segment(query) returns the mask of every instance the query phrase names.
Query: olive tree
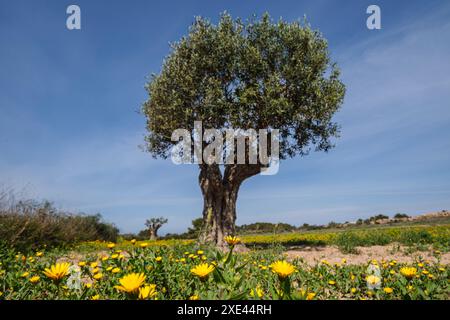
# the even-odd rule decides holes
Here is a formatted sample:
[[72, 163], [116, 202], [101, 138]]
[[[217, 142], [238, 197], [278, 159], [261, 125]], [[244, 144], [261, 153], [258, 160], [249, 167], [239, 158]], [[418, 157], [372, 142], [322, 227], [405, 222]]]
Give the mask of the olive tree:
[[145, 225], [148, 229], [149, 235], [151, 240], [156, 240], [158, 237], [158, 231], [162, 226], [162, 225], [167, 223], [168, 221], [169, 220], [163, 217], [158, 217], [160, 218], [155, 218], [147, 219], [145, 223]]
[[[338, 136], [339, 126], [331, 119], [343, 103], [345, 87], [339, 79], [340, 74], [336, 64], [331, 61], [327, 44], [321, 33], [313, 29], [305, 22], [288, 22], [281, 20], [274, 22], [267, 13], [260, 19], [252, 19], [245, 22], [223, 13], [216, 25], [203, 18], [197, 18], [190, 28], [188, 34], [172, 45], [170, 53], [164, 60], [160, 74], [153, 74], [145, 86], [149, 96], [141, 109], [147, 120], [146, 150], [156, 157], [170, 157], [172, 148], [178, 142], [171, 139], [174, 129], [182, 128], [194, 132], [194, 121], [202, 121], [202, 129], [215, 128], [224, 131], [231, 128], [250, 129], [279, 129], [279, 160], [306, 155], [312, 150], [327, 151], [333, 146], [333, 138]], [[239, 188], [245, 180], [261, 172], [267, 166], [258, 159], [257, 163], [199, 163], [199, 182], [204, 201], [201, 240], [222, 245], [224, 237], [235, 232], [236, 204]]]

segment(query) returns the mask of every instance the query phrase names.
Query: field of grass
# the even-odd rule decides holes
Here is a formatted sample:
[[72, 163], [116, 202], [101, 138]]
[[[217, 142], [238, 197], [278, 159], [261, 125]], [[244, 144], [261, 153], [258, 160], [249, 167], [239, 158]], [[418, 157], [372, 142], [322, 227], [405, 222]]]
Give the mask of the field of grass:
[[[396, 242], [408, 246], [412, 246], [420, 249], [420, 246], [427, 246], [432, 245], [436, 251], [448, 252], [450, 248], [450, 224], [432, 225], [399, 226], [361, 227], [348, 230], [344, 229], [309, 231], [300, 233], [296, 232], [289, 233], [269, 234], [243, 235], [241, 237], [242, 242], [248, 247], [256, 249], [271, 247], [275, 245], [280, 245], [284, 247], [290, 247], [302, 245], [315, 246], [336, 245], [344, 252], [354, 252], [355, 247], [360, 246], [384, 245]], [[172, 246], [181, 244], [186, 245], [195, 243], [195, 240], [158, 240], [154, 241], [141, 241], [137, 243], [146, 243], [150, 246]], [[99, 241], [83, 242], [77, 248], [77, 250], [84, 251], [97, 251], [107, 248], [107, 243]], [[119, 249], [128, 250], [133, 245], [128, 241], [121, 241], [118, 245]]]
[[[52, 249], [23, 254], [7, 248], [0, 249], [0, 299], [250, 299], [449, 299], [450, 266], [441, 262], [440, 255], [449, 249], [449, 225], [435, 226], [414, 226], [387, 228], [374, 228], [334, 232], [327, 231], [273, 235], [246, 235], [241, 239], [251, 250], [243, 253], [221, 252], [213, 248], [200, 246], [192, 240], [124, 241], [116, 244], [97, 241], [79, 244], [72, 250]], [[427, 244], [433, 249], [434, 261], [419, 259], [407, 264], [394, 260], [370, 260], [358, 265], [350, 265], [344, 260], [333, 264], [323, 259], [312, 266], [301, 259], [286, 260], [283, 246], [304, 243], [315, 245], [338, 245], [344, 252], [361, 245], [385, 244], [398, 241], [407, 245]]]
[[394, 242], [409, 246], [413, 246], [417, 247], [431, 245], [437, 250], [444, 251], [448, 251], [450, 244], [450, 225], [423, 225], [419, 226], [406, 226], [386, 227], [377, 228], [373, 227], [352, 229], [348, 230], [324, 230], [300, 233], [269, 234], [259, 235], [249, 235], [243, 236], [243, 242], [250, 246], [263, 247], [272, 244], [280, 244], [284, 246], [313, 245], [313, 246], [334, 245], [338, 246], [343, 252], [355, 253], [356, 247], [361, 246], [386, 245]]
[[[313, 266], [306, 265], [302, 260], [286, 261], [282, 251], [273, 249], [269, 250], [260, 250], [242, 254], [222, 253], [213, 249], [197, 247], [193, 244], [189, 245], [163, 246], [150, 246], [136, 244], [128, 251], [118, 250], [110, 243], [110, 248], [101, 254], [91, 254], [75, 257], [58, 251], [40, 252], [27, 256], [10, 252], [2, 256], [0, 288], [1, 299], [271, 299], [448, 299], [450, 268], [437, 262], [419, 261], [409, 265], [401, 264], [395, 261], [369, 261], [363, 265], [347, 265], [345, 261], [333, 265], [325, 260]], [[284, 263], [274, 264], [277, 260]]]

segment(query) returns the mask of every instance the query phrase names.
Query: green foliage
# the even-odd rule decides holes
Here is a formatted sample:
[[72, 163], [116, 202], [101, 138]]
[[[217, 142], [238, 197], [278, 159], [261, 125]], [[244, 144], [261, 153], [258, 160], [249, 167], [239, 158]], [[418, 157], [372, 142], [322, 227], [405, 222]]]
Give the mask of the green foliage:
[[318, 150], [327, 150], [332, 147], [331, 138], [338, 135], [338, 126], [332, 121], [332, 117], [342, 104], [345, 91], [344, 85], [339, 81], [339, 70], [330, 60], [326, 41], [319, 32], [311, 29], [308, 25], [297, 22], [289, 23], [282, 20], [274, 23], [266, 13], [260, 20], [251, 20], [245, 23], [238, 19], [234, 21], [229, 14], [223, 14], [217, 26], [202, 18], [197, 18], [189, 30], [189, 34], [172, 45], [172, 51], [165, 60], [160, 74], [152, 76], [146, 87], [150, 98], [142, 106], [142, 112], [147, 118], [147, 150], [154, 156], [168, 157], [172, 144], [171, 137], [173, 130], [181, 128], [193, 131], [194, 121], [203, 121], [203, 128], [216, 128], [220, 130], [228, 128], [250, 129], [274, 128], [280, 130], [280, 157], [284, 158], [308, 153], [312, 144]]
[[402, 213], [398, 213], [394, 215], [394, 219], [397, 219], [408, 218], [410, 217], [406, 214]]
[[358, 229], [347, 231], [336, 231], [332, 232], [324, 231], [298, 233], [268, 234], [242, 235], [243, 243], [250, 246], [263, 247], [276, 243], [284, 246], [303, 245], [315, 246], [324, 245], [337, 245], [342, 251], [349, 252], [354, 252], [354, 248], [358, 246], [363, 246], [384, 245], [396, 242], [407, 246], [426, 245], [432, 245], [439, 248], [444, 251], [449, 251], [450, 235], [450, 229], [449, 225], [442, 225], [438, 226], [391, 227]]
[[342, 232], [344, 233], [339, 233], [335, 239], [335, 244], [337, 245], [341, 252], [354, 254], [358, 253], [358, 251], [356, 247], [360, 242], [358, 237], [353, 233], [349, 232]]
[[258, 222], [250, 224], [246, 224], [239, 226], [236, 227], [236, 232], [240, 234], [253, 233], [270, 233], [285, 232], [289, 232], [293, 231], [297, 229], [296, 227], [286, 223], [279, 223], [273, 224], [275, 223], [259, 222]]
[[420, 230], [415, 232], [410, 230], [405, 230], [405, 232], [402, 232], [400, 242], [401, 242], [408, 245], [412, 245], [427, 244], [432, 242], [433, 241], [433, 237], [431, 233], [426, 230]]
[[385, 215], [381, 214], [379, 214], [374, 216], [367, 218], [369, 219], [364, 220], [364, 222], [365, 224], [376, 223], [380, 220], [389, 219], [389, 217]]
[[[316, 300], [329, 299], [410, 300], [449, 299], [448, 290], [449, 264], [443, 265], [438, 262], [418, 260], [407, 264], [391, 261], [377, 261], [376, 266], [372, 260], [356, 265], [352, 265], [345, 262], [334, 264], [325, 260], [309, 265], [299, 258], [289, 262], [296, 268], [294, 272], [282, 280], [270, 269], [273, 262], [285, 259], [279, 250], [262, 250], [242, 254], [218, 251], [213, 248], [192, 244], [187, 246], [180, 245], [142, 248], [136, 245], [128, 248], [126, 253], [117, 254], [115, 247], [107, 254], [104, 249], [100, 254], [76, 255], [83, 260], [72, 260], [71, 253], [59, 250], [49, 250], [24, 256], [9, 248], [0, 248], [0, 300], [9, 300], [70, 299], [74, 300], [103, 299], [138, 299], [138, 292], [131, 294], [120, 292], [116, 287], [123, 276], [132, 273], [142, 273], [146, 276], [145, 285], [155, 285], [155, 295], [150, 299], [167, 300], [197, 298], [204, 300], [209, 299], [253, 299], [257, 300], [288, 299]], [[43, 274], [44, 269], [62, 259], [72, 264], [71, 271], [59, 282], [53, 281]], [[379, 287], [369, 288], [366, 280], [368, 263], [379, 270]], [[214, 266], [214, 270], [202, 280], [191, 272], [192, 268], [202, 263]], [[406, 266], [415, 268], [415, 277], [406, 277], [401, 271]], [[34, 283], [30, 280], [36, 276], [41, 277]], [[95, 279], [95, 274], [102, 274], [101, 279]], [[94, 268], [90, 263], [96, 263]]]
[[70, 245], [80, 241], [97, 240], [115, 241], [117, 238], [118, 230], [114, 225], [103, 222], [100, 214], [94, 215], [90, 215], [74, 214], [57, 210], [49, 201], [39, 202], [30, 200], [28, 201], [20, 201], [7, 208], [0, 206], [0, 240], [4, 245], [11, 246], [23, 251], [26, 251], [38, 247], [47, 246], [49, 247]]

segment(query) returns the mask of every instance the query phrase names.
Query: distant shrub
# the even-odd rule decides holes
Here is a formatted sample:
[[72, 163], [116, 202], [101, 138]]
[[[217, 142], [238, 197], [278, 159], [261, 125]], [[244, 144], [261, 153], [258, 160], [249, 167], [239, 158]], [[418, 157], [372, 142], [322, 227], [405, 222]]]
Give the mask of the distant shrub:
[[357, 246], [362, 245], [364, 241], [354, 233], [352, 232], [342, 232], [337, 235], [334, 241], [335, 241], [336, 246], [337, 245], [341, 252], [354, 254], [358, 253]]
[[277, 223], [259, 222], [250, 224], [246, 224], [236, 227], [236, 232], [240, 234], [257, 233], [275, 233], [288, 232], [295, 231], [296, 227], [292, 225], [285, 223]]
[[100, 214], [92, 215], [74, 214], [58, 210], [48, 201], [40, 202], [31, 200], [14, 202], [12, 201], [6, 202], [4, 201], [0, 203], [0, 240], [4, 245], [11, 246], [24, 251], [31, 249], [40, 248], [44, 246], [52, 247], [59, 246], [66, 246], [81, 241], [100, 240], [111, 241], [115, 241], [118, 235], [118, 230], [114, 225], [103, 222]]
[[402, 213], [398, 213], [394, 215], [394, 219], [397, 219], [408, 218], [410, 217], [406, 214]]
[[433, 237], [431, 233], [426, 230], [407, 230], [401, 234], [400, 239], [399, 239], [401, 243], [408, 245], [413, 245], [428, 244], [433, 242]]

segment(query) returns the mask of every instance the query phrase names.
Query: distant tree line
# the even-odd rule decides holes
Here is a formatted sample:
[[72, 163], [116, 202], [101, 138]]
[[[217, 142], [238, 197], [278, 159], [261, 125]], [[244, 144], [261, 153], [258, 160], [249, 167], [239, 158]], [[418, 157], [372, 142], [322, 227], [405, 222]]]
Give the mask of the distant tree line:
[[[353, 225], [376, 224], [383, 220], [390, 218], [382, 213], [365, 219], [359, 219], [355, 222], [348, 222], [340, 223], [332, 221], [325, 225], [317, 225], [305, 223], [299, 226], [283, 223], [258, 222], [236, 226], [236, 234], [242, 234], [269, 233], [279, 233], [305, 231], [317, 230], [321, 229], [344, 228]], [[160, 239], [196, 239], [201, 234], [203, 226], [203, 218], [199, 218], [192, 220], [192, 224], [185, 233], [168, 233], [164, 236], [160, 237]], [[150, 238], [151, 231], [148, 227], [137, 234], [130, 234], [122, 235], [124, 238], [129, 239], [135, 238], [141, 240]], [[396, 213], [391, 221], [392, 223], [409, 217], [408, 215], [401, 213]]]

